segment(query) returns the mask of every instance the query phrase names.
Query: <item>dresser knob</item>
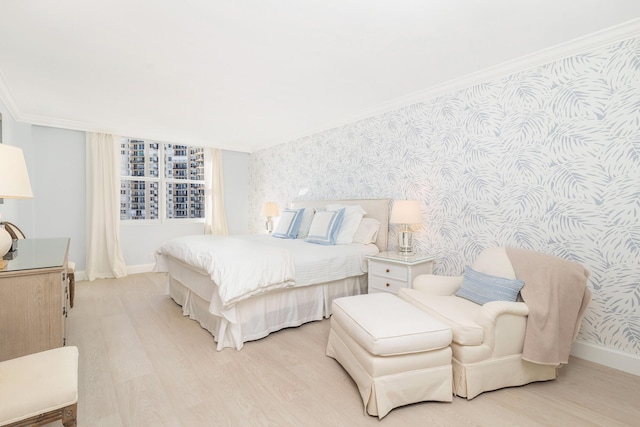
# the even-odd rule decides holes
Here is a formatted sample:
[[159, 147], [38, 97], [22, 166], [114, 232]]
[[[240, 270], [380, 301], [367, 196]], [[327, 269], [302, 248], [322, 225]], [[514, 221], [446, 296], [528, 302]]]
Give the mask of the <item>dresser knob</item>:
[[390, 287], [390, 284], [388, 283], [386, 283], [386, 287]]
[[390, 271], [390, 269], [386, 269], [386, 273], [389, 273]]

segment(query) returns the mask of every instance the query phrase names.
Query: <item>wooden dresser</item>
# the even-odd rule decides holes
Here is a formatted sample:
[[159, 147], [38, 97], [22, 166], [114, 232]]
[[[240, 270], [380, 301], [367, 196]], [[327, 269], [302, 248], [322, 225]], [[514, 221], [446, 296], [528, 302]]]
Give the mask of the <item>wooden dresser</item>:
[[17, 255], [4, 269], [0, 270], [0, 361], [9, 359], [65, 345], [66, 333], [66, 321], [69, 308], [69, 294], [66, 268], [70, 238], [50, 238], [48, 239], [26, 239], [18, 241]]

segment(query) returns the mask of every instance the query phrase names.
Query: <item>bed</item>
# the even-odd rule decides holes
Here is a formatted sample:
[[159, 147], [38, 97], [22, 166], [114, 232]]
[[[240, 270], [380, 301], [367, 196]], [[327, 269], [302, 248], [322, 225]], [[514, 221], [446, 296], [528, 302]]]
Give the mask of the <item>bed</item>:
[[[279, 239], [267, 234], [223, 237], [205, 236], [188, 236], [165, 242], [157, 253], [155, 271], [167, 272], [167, 288], [169, 296], [182, 308], [183, 314], [196, 321], [214, 336], [218, 351], [228, 347], [240, 350], [246, 342], [263, 338], [275, 331], [330, 317], [333, 298], [367, 293], [367, 255], [387, 250], [390, 199], [354, 199], [349, 200], [299, 201], [292, 203], [291, 209], [305, 208], [307, 213], [333, 205], [356, 207], [361, 206], [366, 213], [362, 218], [373, 218], [381, 223], [371, 244], [321, 245], [307, 242], [303, 239]], [[245, 286], [257, 270], [272, 280], [261, 287]], [[224, 246], [224, 250], [210, 248], [210, 240]], [[262, 257], [250, 258], [254, 251], [265, 253]], [[210, 264], [222, 264], [223, 268], [211, 269]], [[215, 281], [226, 285], [220, 287]], [[293, 263], [293, 273], [289, 267]]]

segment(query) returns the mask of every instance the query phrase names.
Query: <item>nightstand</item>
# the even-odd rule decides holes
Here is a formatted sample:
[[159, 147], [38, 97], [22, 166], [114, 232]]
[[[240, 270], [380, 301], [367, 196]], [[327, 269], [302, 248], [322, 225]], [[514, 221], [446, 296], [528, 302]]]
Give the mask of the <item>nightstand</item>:
[[432, 272], [433, 258], [424, 254], [416, 253], [405, 255], [395, 251], [391, 252], [381, 252], [375, 255], [367, 256], [369, 261], [368, 284], [368, 293], [385, 292], [396, 294], [399, 288], [408, 288], [412, 287], [413, 279], [420, 274], [429, 274]]

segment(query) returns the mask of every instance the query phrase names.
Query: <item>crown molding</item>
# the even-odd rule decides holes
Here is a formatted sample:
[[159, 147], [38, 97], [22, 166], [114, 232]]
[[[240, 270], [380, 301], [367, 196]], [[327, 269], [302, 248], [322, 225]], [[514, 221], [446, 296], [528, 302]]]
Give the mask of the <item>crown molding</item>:
[[20, 113], [14, 100], [11, 94], [5, 79], [1, 70], [0, 71], [0, 101], [2, 101], [7, 108], [13, 119], [17, 121], [25, 121], [20, 119]]
[[[292, 141], [367, 118], [399, 109], [411, 105], [429, 100], [441, 95], [453, 92], [498, 78], [542, 65], [617, 42], [640, 36], [640, 17], [609, 28], [509, 61], [482, 70], [378, 105], [339, 121], [331, 122], [276, 140], [266, 141], [266, 148]], [[0, 69], [0, 98], [16, 121], [26, 122], [36, 125], [90, 132], [103, 132], [121, 135], [136, 135], [136, 137], [165, 141], [168, 137], [161, 135], [139, 135], [139, 132], [126, 129], [106, 129], [102, 126], [94, 123], [52, 118], [34, 115], [22, 114], [14, 101], [7, 84]], [[247, 150], [228, 145], [216, 145], [217, 148], [250, 153], [263, 149], [255, 146]], [[209, 141], [183, 141], [187, 144], [211, 145]]]
[[55, 119], [43, 116], [31, 115], [22, 115], [21, 121], [27, 122], [33, 125], [89, 132], [105, 133], [109, 134], [146, 139], [162, 142], [172, 142], [179, 141], [183, 144], [218, 148], [224, 150], [242, 152], [251, 152], [246, 150], [227, 144], [218, 144], [212, 145], [210, 141], [196, 140], [178, 136], [170, 136], [158, 133], [141, 131], [138, 129], [114, 128], [108, 128], [94, 123], [68, 120], [64, 119]]
[[328, 123], [315, 129], [286, 138], [286, 141], [291, 141], [371, 117], [389, 112], [418, 103], [424, 102], [442, 95], [464, 89], [489, 81], [543, 65], [611, 44], [640, 36], [640, 17], [561, 44], [493, 66], [471, 74], [383, 103], [338, 122]]

